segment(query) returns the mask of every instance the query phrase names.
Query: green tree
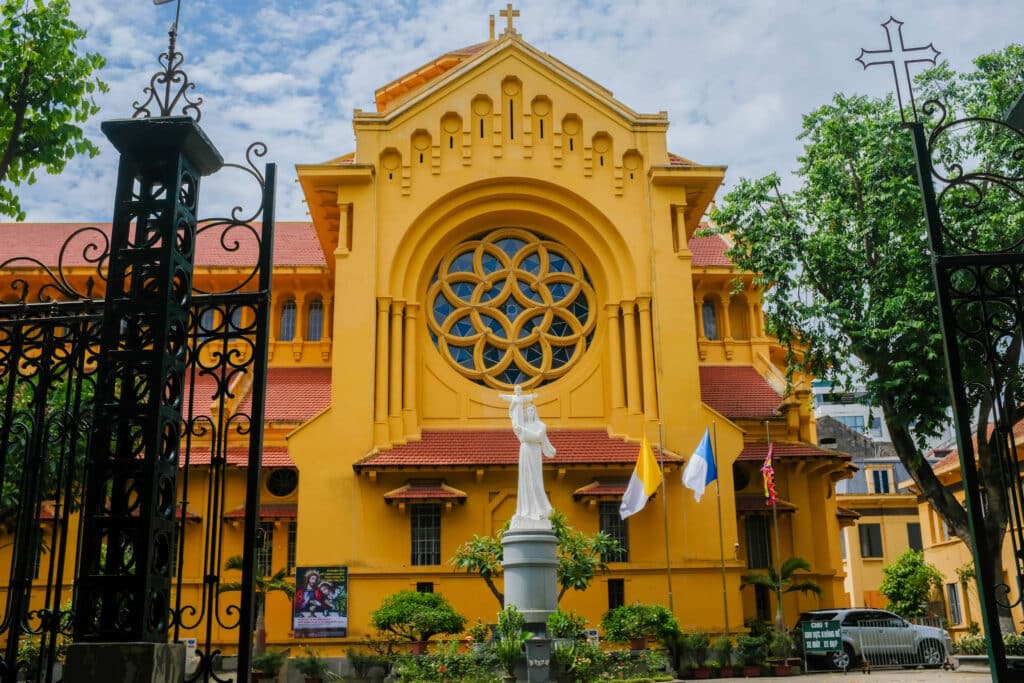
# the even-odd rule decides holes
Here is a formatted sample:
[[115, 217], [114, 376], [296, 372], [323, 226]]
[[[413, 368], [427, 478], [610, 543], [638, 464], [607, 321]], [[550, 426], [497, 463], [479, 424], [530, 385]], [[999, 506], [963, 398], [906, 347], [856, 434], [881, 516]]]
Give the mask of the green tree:
[[925, 562], [923, 553], [912, 549], [907, 549], [892, 563], [882, 568], [883, 578], [879, 591], [889, 599], [887, 608], [904, 617], [923, 616], [927, 611], [927, 604], [929, 596], [942, 585], [943, 577], [939, 570], [932, 564]]
[[812, 580], [800, 580], [795, 574], [796, 570], [810, 571], [811, 567], [807, 560], [801, 557], [791, 557], [784, 561], [778, 572], [772, 565], [765, 572], [748, 573], [741, 576], [741, 587], [750, 585], [766, 587], [777, 597], [776, 627], [780, 629], [784, 628], [784, 621], [783, 608], [780, 597], [782, 593], [798, 592], [805, 593], [813, 593], [820, 596], [822, 591], [819, 585]]
[[42, 168], [51, 173], [60, 173], [74, 154], [97, 155], [99, 149], [85, 137], [80, 125], [99, 110], [91, 96], [98, 91], [105, 92], [108, 87], [93, 74], [104, 66], [104, 59], [97, 53], [79, 54], [77, 43], [86, 35], [69, 17], [68, 0], [0, 0], [0, 173], [0, 214], [23, 220], [25, 216], [14, 187], [35, 182], [37, 169]]
[[[584, 591], [589, 587], [597, 573], [609, 570], [606, 559], [622, 551], [621, 544], [604, 532], [588, 535], [568, 525], [564, 514], [556, 510], [552, 512], [550, 520], [557, 539], [557, 548], [559, 592], [558, 599], [570, 590]], [[497, 587], [495, 581], [502, 573], [503, 552], [500, 537], [507, 529], [507, 524], [497, 536], [475, 536], [457, 548], [450, 562], [451, 566], [471, 574], [479, 574], [497, 600], [500, 606], [504, 606], [504, 595]]]
[[[270, 593], [279, 592], [288, 596], [290, 601], [294, 598], [296, 590], [294, 584], [285, 568], [281, 568], [269, 577], [255, 576], [254, 581], [254, 591], [256, 606], [255, 654], [262, 654], [266, 640], [264, 616], [266, 599]], [[243, 556], [235, 555], [228, 558], [223, 569], [242, 572], [244, 565]], [[218, 586], [218, 593], [242, 591], [242, 581], [221, 582]]]
[[378, 609], [371, 613], [371, 622], [379, 631], [385, 631], [415, 642], [427, 641], [435, 634], [459, 634], [465, 627], [465, 617], [457, 613], [444, 596], [438, 593], [426, 593], [414, 591], [400, 591], [387, 597]]
[[[783, 193], [777, 174], [754, 180], [741, 179], [711, 216], [717, 231], [730, 234], [734, 245], [728, 253], [741, 269], [757, 274], [755, 282], [763, 288], [767, 328], [787, 349], [789, 372], [864, 384], [870, 404], [881, 408], [897, 454], [924, 496], [960, 539], [970, 539], [965, 508], [935, 476], [923, 453], [926, 441], [947, 425], [948, 389], [921, 201], [909, 134], [903, 129], [893, 100], [836, 94], [832, 102], [804, 115], [795, 189]], [[1024, 87], [1024, 48], [1017, 44], [975, 60], [976, 70], [961, 76], [942, 64], [918, 77], [918, 102], [935, 95], [946, 103], [951, 113], [1000, 118]], [[1019, 239], [1024, 232], [1024, 205], [1010, 191], [994, 183], [952, 195], [943, 207], [945, 221], [961, 239], [982, 246]], [[936, 162], [947, 168], [959, 160], [1020, 176], [1024, 166], [1011, 138], [983, 125], [966, 127], [938, 144]], [[989, 550], [995, 562], [993, 580], [1002, 581], [1001, 547], [1007, 523], [1008, 502], [1001, 486], [991, 434], [980, 428], [977, 443], [982, 488], [987, 492], [986, 532], [997, 545]], [[1015, 326], [1004, 338], [1005, 366], [1019, 372], [1022, 341]], [[987, 425], [993, 413], [991, 397], [975, 393], [977, 424]], [[984, 378], [981, 366], [966, 368], [968, 382]], [[1024, 403], [1010, 400], [1007, 408], [1019, 412]], [[1013, 630], [1008, 612], [1003, 612], [1004, 628]], [[1007, 379], [1004, 386], [1019, 387], [1021, 382]]]

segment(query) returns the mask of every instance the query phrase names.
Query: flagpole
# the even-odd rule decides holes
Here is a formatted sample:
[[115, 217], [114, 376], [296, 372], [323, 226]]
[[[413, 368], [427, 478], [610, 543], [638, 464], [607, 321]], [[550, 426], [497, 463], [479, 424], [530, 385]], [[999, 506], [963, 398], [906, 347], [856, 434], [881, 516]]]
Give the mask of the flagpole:
[[670, 559], [668, 525], [666, 479], [664, 469], [664, 457], [662, 448], [663, 440], [663, 425], [659, 419], [659, 434], [658, 439], [659, 453], [658, 458], [661, 477], [663, 520], [667, 588], [668, 594], [669, 610], [674, 612], [674, 606]]
[[[776, 551], [775, 561], [777, 576], [777, 586], [776, 584], [778, 605], [776, 624], [777, 628], [784, 628], [785, 624], [781, 580], [781, 546], [779, 537], [776, 496], [772, 496], [772, 508], [773, 526]], [[770, 434], [769, 423], [766, 419], [765, 424], [769, 448], [771, 447], [771, 439]]]
[[[723, 606], [724, 614], [724, 631], [726, 636], [730, 635], [725, 561], [724, 548], [721, 497], [721, 477], [720, 474], [716, 477], [716, 492], [719, 532], [720, 558], [722, 581]], [[718, 449], [717, 438], [717, 426], [715, 421], [712, 421], [713, 443], [712, 456], [715, 463], [716, 472], [718, 471], [717, 458]]]

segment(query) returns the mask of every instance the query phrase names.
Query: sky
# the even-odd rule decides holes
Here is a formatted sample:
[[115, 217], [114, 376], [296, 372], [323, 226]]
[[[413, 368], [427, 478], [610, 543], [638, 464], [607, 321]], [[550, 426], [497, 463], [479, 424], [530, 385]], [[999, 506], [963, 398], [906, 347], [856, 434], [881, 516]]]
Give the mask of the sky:
[[[728, 166], [724, 193], [741, 177], [758, 177], [776, 170], [788, 185], [802, 145], [797, 141], [802, 115], [829, 101], [836, 91], [884, 96], [893, 89], [891, 73], [880, 67], [865, 71], [854, 60], [861, 50], [886, 47], [882, 24], [891, 15], [904, 22], [903, 33], [908, 47], [932, 43], [956, 69], [969, 69], [973, 57], [1024, 40], [1024, 3], [1019, 0], [888, 0], [520, 0], [515, 26], [524, 39], [608, 88], [618, 100], [640, 113], [669, 112], [668, 149], [697, 163]], [[182, 0], [178, 47], [185, 55], [184, 68], [203, 100], [201, 125], [228, 162], [242, 162], [249, 143], [262, 140], [269, 147], [265, 160], [278, 163], [277, 219], [304, 220], [308, 216], [295, 175], [295, 164], [323, 162], [354, 150], [353, 110], [373, 110], [375, 89], [447, 52], [488, 39], [488, 16], [506, 7], [504, 2], [476, 0]], [[19, 190], [28, 221], [110, 221], [117, 155], [98, 129], [101, 120], [129, 117], [151, 75], [158, 70], [157, 55], [166, 49], [166, 31], [174, 19], [175, 3], [156, 6], [149, 0], [71, 0], [73, 19], [89, 33], [81, 47], [104, 54], [107, 64], [101, 75], [111, 90], [97, 99], [102, 109], [85, 127], [102, 152], [96, 158], [75, 158], [60, 176], [42, 175], [37, 183]], [[224, 172], [204, 182], [200, 198], [203, 216], [220, 215], [236, 203], [251, 208], [258, 199], [243, 192], [246, 185]]]

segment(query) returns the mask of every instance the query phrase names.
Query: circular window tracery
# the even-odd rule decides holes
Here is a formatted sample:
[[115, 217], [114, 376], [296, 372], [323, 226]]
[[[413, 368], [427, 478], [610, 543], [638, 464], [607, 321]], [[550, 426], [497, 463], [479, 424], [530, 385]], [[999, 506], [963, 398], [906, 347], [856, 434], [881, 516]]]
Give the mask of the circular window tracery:
[[483, 385], [506, 389], [518, 384], [527, 387], [541, 386], [562, 376], [578, 363], [591, 342], [596, 324], [596, 300], [591, 282], [579, 259], [563, 245], [522, 228], [500, 228], [457, 245], [443, 257], [428, 288], [427, 301], [432, 312], [426, 318], [433, 342], [443, 357], [463, 375]]

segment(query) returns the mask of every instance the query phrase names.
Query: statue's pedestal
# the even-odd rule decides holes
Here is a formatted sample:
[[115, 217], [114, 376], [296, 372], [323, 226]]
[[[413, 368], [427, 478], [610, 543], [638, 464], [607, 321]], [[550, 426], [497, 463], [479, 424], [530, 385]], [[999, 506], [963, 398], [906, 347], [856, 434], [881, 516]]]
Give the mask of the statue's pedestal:
[[502, 535], [505, 605], [515, 605], [524, 616], [530, 630], [535, 630], [539, 624], [541, 629], [545, 628], [548, 615], [557, 609], [558, 582], [557, 577], [557, 538], [550, 529], [510, 529]]
[[515, 605], [525, 618], [527, 630], [535, 634], [535, 638], [527, 642], [526, 671], [517, 680], [533, 683], [547, 683], [550, 679], [550, 663], [551, 641], [545, 637], [547, 616], [557, 609], [558, 588], [557, 569], [557, 538], [551, 529], [525, 529], [519, 528], [506, 531], [502, 536], [505, 600], [505, 606]]

